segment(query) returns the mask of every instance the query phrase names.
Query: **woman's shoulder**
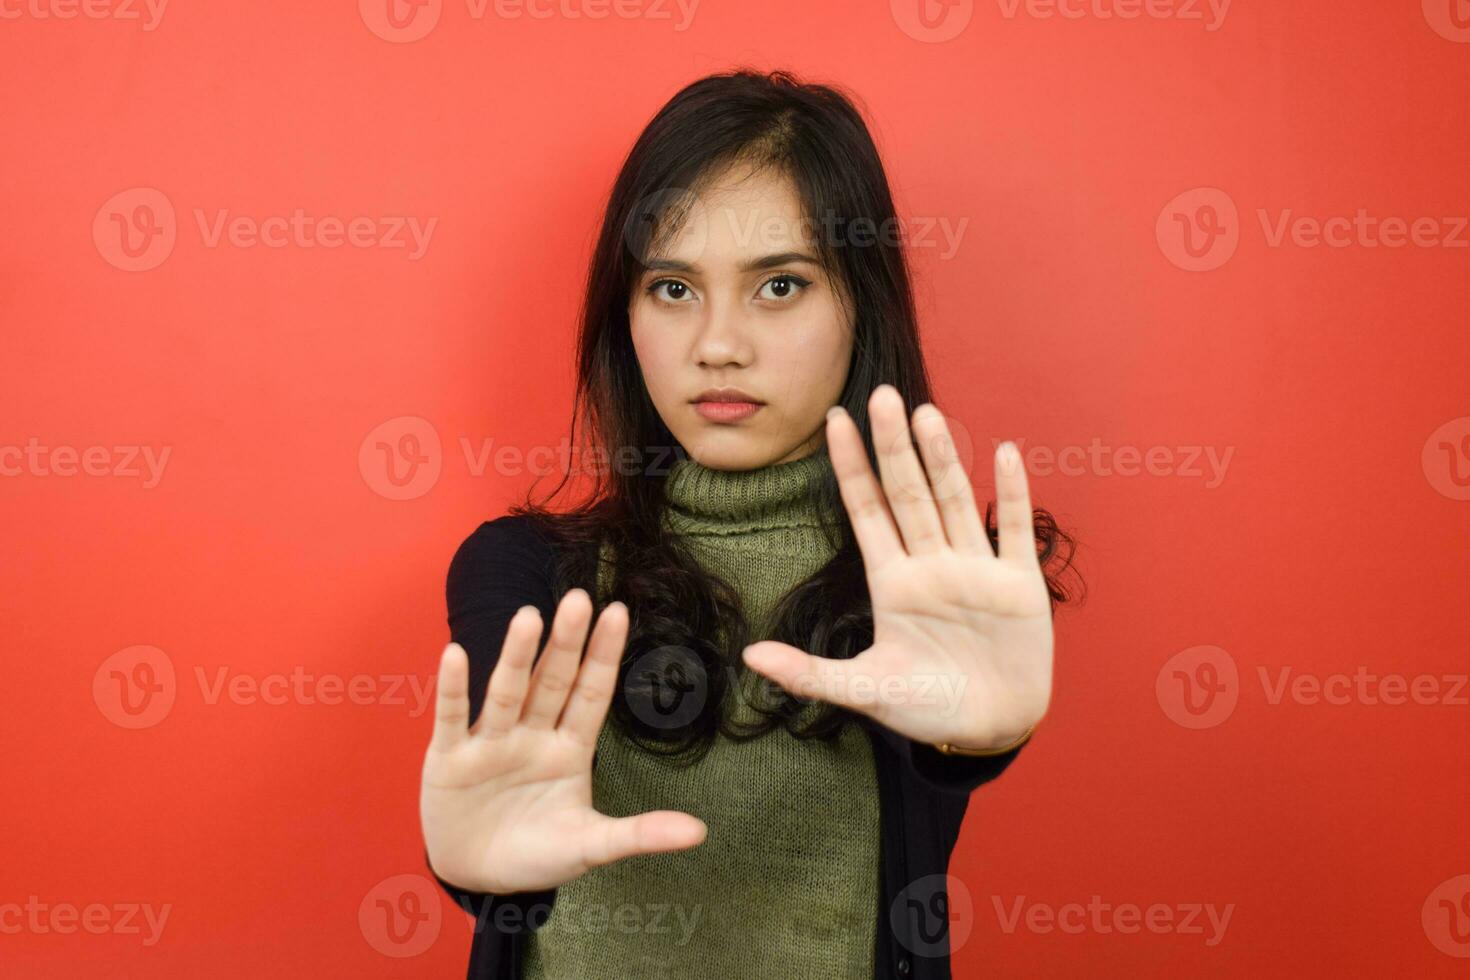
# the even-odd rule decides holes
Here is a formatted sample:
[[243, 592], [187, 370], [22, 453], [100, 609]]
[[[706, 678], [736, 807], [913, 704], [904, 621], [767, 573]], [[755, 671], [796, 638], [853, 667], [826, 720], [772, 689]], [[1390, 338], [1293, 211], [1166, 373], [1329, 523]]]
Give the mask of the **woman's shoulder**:
[[484, 595], [488, 591], [540, 595], [553, 579], [557, 553], [543, 530], [531, 517], [519, 514], [507, 514], [478, 524], [459, 544], [449, 564], [447, 586], [452, 606], [463, 596], [474, 594]]
[[545, 528], [541, 523], [524, 514], [506, 514], [499, 517], [481, 522], [459, 544], [451, 564], [477, 566], [513, 563], [519, 564], [548, 565], [554, 560], [554, 550]]
[[605, 534], [596, 534], [597, 548], [583, 540], [583, 529], [566, 522], [556, 513], [539, 512], [534, 514], [510, 513], [478, 524], [460, 544], [450, 564], [448, 583], [451, 605], [472, 594], [534, 594], [538, 599], [545, 595], [560, 596], [569, 583], [581, 584], [591, 592], [594, 574], [600, 584], [609, 570], [610, 554]]

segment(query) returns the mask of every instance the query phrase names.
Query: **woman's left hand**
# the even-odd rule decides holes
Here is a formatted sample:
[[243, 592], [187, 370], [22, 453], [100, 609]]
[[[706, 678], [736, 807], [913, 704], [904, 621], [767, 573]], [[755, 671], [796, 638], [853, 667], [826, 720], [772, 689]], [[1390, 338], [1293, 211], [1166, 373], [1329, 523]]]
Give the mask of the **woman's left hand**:
[[[958, 460], [943, 414], [930, 403], [914, 412], [912, 438], [902, 396], [892, 385], [882, 384], [870, 395], [869, 410], [882, 484], [874, 477], [856, 423], [840, 408], [829, 413], [826, 432], [828, 450], [863, 559], [873, 610], [874, 644], [848, 661], [817, 657], [775, 640], [750, 644], [744, 654], [747, 665], [798, 697], [824, 699], [868, 716], [910, 739], [983, 750], [1010, 744], [1038, 722], [1048, 709], [1052, 687], [1053, 635], [1050, 599], [1037, 554], [1027, 480], [1016, 446], [1004, 442], [995, 453], [999, 554], [995, 554], [980, 518], [967, 474]], [[913, 445], [916, 437], [923, 451], [923, 468]]]

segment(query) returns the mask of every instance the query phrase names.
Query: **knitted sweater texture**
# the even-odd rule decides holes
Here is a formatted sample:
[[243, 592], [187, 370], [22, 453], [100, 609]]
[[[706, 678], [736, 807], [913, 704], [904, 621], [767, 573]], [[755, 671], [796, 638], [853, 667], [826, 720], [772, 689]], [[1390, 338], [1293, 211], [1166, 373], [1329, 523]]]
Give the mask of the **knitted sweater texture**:
[[[594, 807], [617, 817], [666, 808], [699, 816], [710, 828], [705, 842], [687, 851], [638, 856], [595, 869], [560, 887], [551, 917], [528, 940], [522, 980], [601, 980], [761, 977], [765, 980], [832, 980], [871, 977], [879, 900], [880, 812], [871, 744], [859, 728], [849, 725], [840, 740], [797, 739], [781, 727], [743, 743], [720, 734], [710, 752], [692, 767], [680, 768], [626, 741], [609, 719], [600, 736], [593, 776]], [[702, 567], [736, 587], [754, 640], [768, 638], [773, 608], [786, 592], [818, 570], [833, 554], [806, 493], [831, 465], [825, 451], [746, 472], [714, 470], [686, 457], [675, 461], [665, 484], [665, 524], [684, 540]], [[730, 678], [745, 680], [731, 694], [726, 708], [742, 721], [758, 717], [748, 703], [761, 679], [740, 665], [729, 665]], [[609, 582], [599, 577], [599, 599]]]

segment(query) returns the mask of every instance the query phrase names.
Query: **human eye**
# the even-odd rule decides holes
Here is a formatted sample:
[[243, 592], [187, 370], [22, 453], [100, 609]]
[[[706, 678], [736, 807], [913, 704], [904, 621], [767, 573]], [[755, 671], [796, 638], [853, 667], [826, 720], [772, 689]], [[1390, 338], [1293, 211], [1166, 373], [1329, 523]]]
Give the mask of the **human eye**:
[[[654, 281], [647, 286], [646, 291], [662, 302], [676, 304], [683, 302], [682, 296], [693, 293], [687, 284], [679, 280], [665, 278]], [[672, 298], [661, 296], [658, 291], [667, 285], [673, 289]]]
[[[811, 285], [811, 281], [792, 274], [782, 274], [766, 281], [762, 286], [762, 293], [768, 287], [778, 284], [785, 284], [777, 294], [767, 297], [780, 302], [788, 301], [798, 295], [801, 289]], [[793, 284], [799, 288], [795, 291], [790, 291]]]

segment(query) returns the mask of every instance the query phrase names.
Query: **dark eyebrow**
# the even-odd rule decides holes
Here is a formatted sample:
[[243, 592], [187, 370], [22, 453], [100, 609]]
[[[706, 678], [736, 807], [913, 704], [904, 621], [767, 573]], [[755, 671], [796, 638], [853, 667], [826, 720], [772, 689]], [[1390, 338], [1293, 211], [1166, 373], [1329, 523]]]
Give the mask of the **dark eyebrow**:
[[[741, 272], [752, 272], [800, 262], [818, 265], [817, 259], [807, 253], [799, 252], [785, 252], [765, 256], [742, 263], [739, 268]], [[650, 259], [646, 265], [647, 270], [660, 270], [684, 272], [695, 272], [695, 266], [689, 263], [661, 257], [655, 257]]]

